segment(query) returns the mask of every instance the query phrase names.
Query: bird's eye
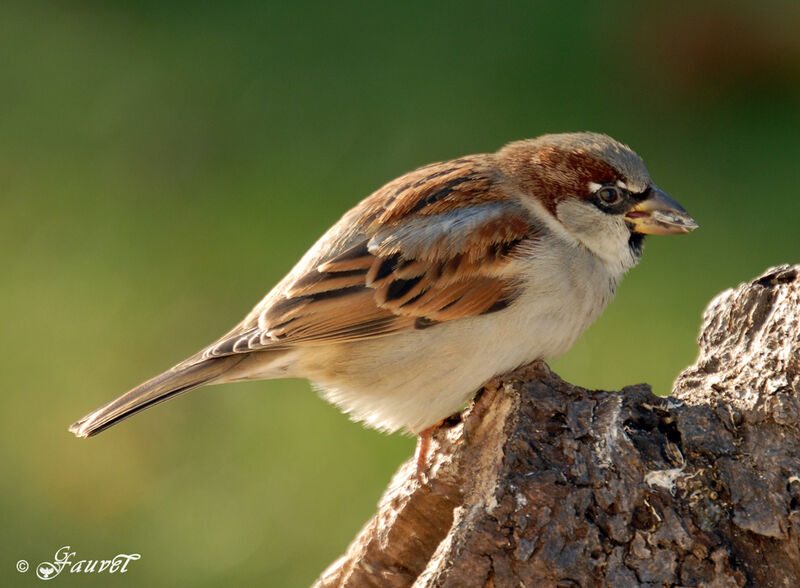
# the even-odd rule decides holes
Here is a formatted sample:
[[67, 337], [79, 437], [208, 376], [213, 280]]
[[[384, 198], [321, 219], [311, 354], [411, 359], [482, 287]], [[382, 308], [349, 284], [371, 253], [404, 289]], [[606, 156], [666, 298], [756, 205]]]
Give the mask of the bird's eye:
[[622, 197], [621, 191], [619, 188], [612, 186], [608, 186], [601, 189], [596, 193], [601, 201], [606, 204], [614, 204], [620, 201]]

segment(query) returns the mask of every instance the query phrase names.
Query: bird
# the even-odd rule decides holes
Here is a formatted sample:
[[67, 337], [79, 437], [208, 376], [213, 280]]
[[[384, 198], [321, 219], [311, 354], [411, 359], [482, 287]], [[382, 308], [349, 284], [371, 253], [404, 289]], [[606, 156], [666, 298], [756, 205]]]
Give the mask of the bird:
[[645, 235], [687, 234], [699, 226], [684, 208], [653, 182], [643, 161], [631, 148], [603, 133], [556, 133], [509, 143], [496, 152], [465, 156], [420, 167], [385, 184], [348, 211], [308, 251], [293, 268], [233, 329], [189, 358], [84, 416], [68, 429], [78, 437], [90, 437], [144, 409], [200, 386], [241, 381], [296, 377], [309, 379], [321, 395], [355, 420], [386, 433], [401, 431], [418, 435], [417, 468], [423, 467], [433, 429], [460, 410], [488, 381], [525, 364], [562, 356], [607, 306], [624, 274], [641, 260]]

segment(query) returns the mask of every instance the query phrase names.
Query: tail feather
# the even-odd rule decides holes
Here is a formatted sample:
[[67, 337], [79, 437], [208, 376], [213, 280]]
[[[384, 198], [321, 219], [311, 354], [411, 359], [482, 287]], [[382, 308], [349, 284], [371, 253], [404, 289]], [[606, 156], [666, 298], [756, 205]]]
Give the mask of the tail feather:
[[203, 360], [193, 365], [180, 364], [134, 388], [116, 399], [102, 406], [71, 425], [69, 431], [82, 438], [93, 436], [126, 418], [144, 409], [182, 393], [206, 384], [212, 383], [243, 360], [246, 355], [232, 355]]

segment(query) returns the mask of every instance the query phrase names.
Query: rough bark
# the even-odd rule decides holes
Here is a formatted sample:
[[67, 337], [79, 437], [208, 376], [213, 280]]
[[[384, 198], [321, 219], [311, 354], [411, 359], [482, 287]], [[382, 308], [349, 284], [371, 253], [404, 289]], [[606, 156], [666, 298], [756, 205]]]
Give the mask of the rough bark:
[[378, 510], [343, 555], [322, 574], [315, 586], [449, 586], [709, 586], [800, 586], [800, 267], [781, 266], [712, 300], [703, 317], [698, 361], [678, 377], [671, 398], [654, 397], [648, 385], [631, 386], [618, 391], [585, 390], [564, 382], [540, 362], [503, 377], [496, 388], [483, 391], [457, 421], [437, 429], [424, 482], [415, 477], [411, 460], [400, 468], [380, 501]]

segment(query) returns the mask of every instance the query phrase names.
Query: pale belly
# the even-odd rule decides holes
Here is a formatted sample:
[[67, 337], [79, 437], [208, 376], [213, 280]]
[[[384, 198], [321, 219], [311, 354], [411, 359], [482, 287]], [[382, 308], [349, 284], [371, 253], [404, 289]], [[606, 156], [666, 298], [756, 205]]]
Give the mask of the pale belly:
[[[487, 380], [537, 359], [550, 359], [563, 354], [595, 319], [606, 305], [613, 293], [614, 283], [605, 271], [569, 273], [583, 276], [581, 281], [543, 275], [542, 268], [531, 267], [529, 272], [548, 288], [529, 285], [522, 296], [506, 309], [492, 314], [462, 319], [421, 330], [363, 341], [297, 349], [290, 374], [310, 379], [325, 398], [339, 407], [353, 418], [375, 428], [390, 432], [402, 429], [417, 433], [436, 424], [461, 408]], [[570, 263], [589, 263], [581, 260], [570, 259]]]

